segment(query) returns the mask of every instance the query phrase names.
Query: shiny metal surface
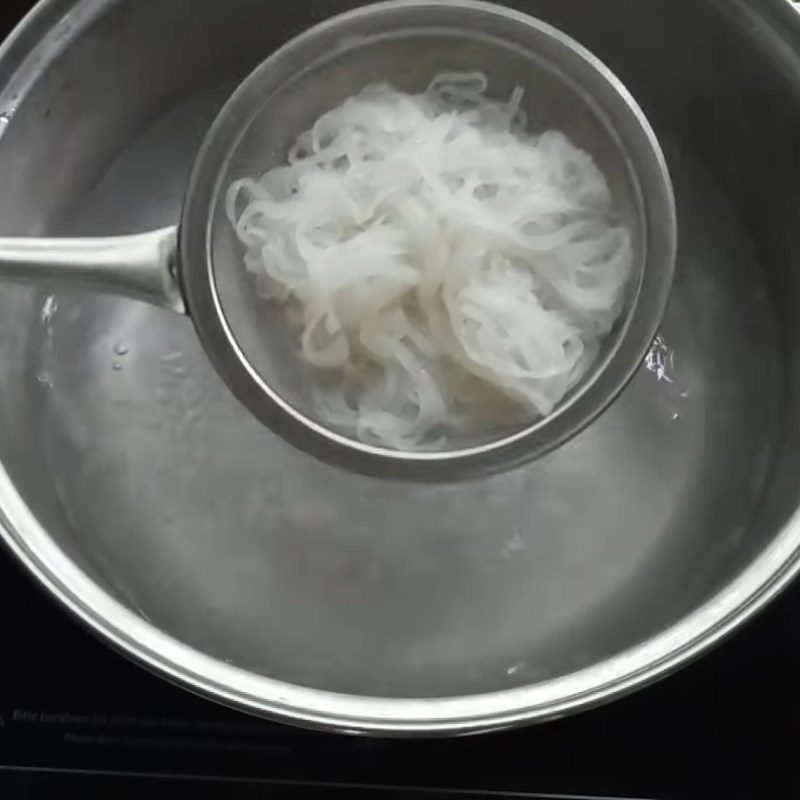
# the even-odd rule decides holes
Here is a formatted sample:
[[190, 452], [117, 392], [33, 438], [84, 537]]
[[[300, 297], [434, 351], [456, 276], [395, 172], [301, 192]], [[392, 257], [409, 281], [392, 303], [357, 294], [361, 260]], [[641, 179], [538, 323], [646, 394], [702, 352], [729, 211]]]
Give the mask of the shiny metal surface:
[[0, 280], [11, 281], [78, 290], [103, 292], [143, 301], [181, 313], [185, 311], [183, 297], [175, 276], [177, 253], [177, 225], [160, 230], [126, 236], [89, 238], [0, 238]]
[[[97, 632], [147, 666], [196, 691], [248, 711], [306, 725], [405, 735], [485, 730], [562, 715], [615, 697], [684, 664], [753, 614], [798, 570], [800, 464], [800, 274], [794, 267], [800, 193], [800, 20], [785, 0], [638, 0], [607, 0], [602, 10], [579, 0], [542, 0], [528, 7], [595, 51], [636, 94], [665, 148], [676, 187], [680, 247], [675, 285], [659, 339], [636, 378], [610, 410], [570, 443], [534, 464], [486, 480], [446, 486], [371, 480], [325, 466], [279, 440], [238, 405], [206, 359], [189, 320], [147, 305], [81, 294], [10, 287], [0, 292], [0, 503], [3, 537], [41, 582]], [[232, 88], [273, 46], [345, 4], [281, 4], [250, 0], [46, 1], [0, 55], [0, 111], [13, 112], [0, 137], [0, 234], [108, 236], [155, 228], [177, 220], [189, 168], [206, 128]]]

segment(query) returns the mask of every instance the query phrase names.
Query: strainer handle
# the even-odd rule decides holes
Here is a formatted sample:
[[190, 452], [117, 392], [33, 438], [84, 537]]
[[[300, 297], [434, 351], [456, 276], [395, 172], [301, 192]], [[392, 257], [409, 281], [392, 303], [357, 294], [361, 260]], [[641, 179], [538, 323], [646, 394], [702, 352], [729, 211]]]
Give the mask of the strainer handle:
[[140, 300], [181, 313], [185, 313], [184, 301], [175, 276], [177, 252], [177, 228], [173, 226], [142, 234], [99, 238], [0, 238], [0, 280], [81, 288]]

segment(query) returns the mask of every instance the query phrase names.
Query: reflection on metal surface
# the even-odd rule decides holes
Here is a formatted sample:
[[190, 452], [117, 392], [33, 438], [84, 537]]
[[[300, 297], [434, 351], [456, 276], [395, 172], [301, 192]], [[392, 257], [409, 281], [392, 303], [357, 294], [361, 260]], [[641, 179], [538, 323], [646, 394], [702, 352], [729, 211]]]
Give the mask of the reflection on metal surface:
[[654, 340], [651, 348], [648, 352], [646, 357], [645, 364], [646, 369], [653, 373], [659, 381], [665, 381], [672, 384], [671, 373], [674, 367], [674, 352], [667, 344], [663, 336], [659, 334]]

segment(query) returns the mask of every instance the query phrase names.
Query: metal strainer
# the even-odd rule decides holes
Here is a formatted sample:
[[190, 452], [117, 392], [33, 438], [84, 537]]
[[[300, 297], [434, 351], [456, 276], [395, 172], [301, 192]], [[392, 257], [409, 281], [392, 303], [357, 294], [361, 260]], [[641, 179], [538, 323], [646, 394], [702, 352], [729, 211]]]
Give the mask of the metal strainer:
[[[95, 239], [0, 239], [0, 277], [31, 282], [62, 282], [146, 301], [191, 316], [208, 355], [233, 393], [265, 424], [292, 443], [317, 457], [366, 474], [419, 479], [454, 479], [505, 467], [543, 455], [581, 430], [612, 402], [640, 365], [661, 318], [671, 285], [676, 244], [675, 210], [670, 178], [657, 140], [638, 106], [611, 72], [572, 39], [531, 17], [495, 5], [461, 0], [414, 0], [376, 4], [339, 16], [310, 29], [277, 51], [243, 82], [223, 108], [207, 136], [193, 169], [180, 226], [134, 236]], [[493, 92], [506, 96], [517, 83], [528, 87], [529, 116], [544, 127], [560, 129], [594, 157], [633, 226], [636, 277], [625, 310], [591, 371], [551, 416], [528, 427], [498, 430], [483, 440], [449, 441], [449, 449], [432, 452], [400, 452], [367, 445], [326, 428], [314, 410], [311, 369], [302, 363], [281, 309], [272, 313], [255, 291], [252, 276], [244, 269], [239, 245], [224, 213], [224, 192], [235, 178], [261, 173], [283, 161], [293, 140], [322, 114], [373, 81], [388, 81], [404, 91], [420, 92], [437, 72], [479, 69], [487, 73]]]

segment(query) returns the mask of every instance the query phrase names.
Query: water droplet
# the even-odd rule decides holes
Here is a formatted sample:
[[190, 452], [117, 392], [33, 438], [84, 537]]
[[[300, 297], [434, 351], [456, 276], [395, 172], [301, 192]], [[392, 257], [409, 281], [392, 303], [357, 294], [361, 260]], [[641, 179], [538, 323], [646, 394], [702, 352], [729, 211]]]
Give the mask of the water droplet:
[[118, 362], [114, 362], [113, 366], [113, 370], [117, 372], [121, 371], [122, 369], [122, 364]]
[[672, 378], [670, 374], [674, 368], [674, 352], [665, 341], [663, 337], [659, 335], [655, 339], [646, 357], [645, 364], [646, 369], [655, 374], [658, 381], [666, 381], [668, 384], [673, 382]]
[[678, 412], [674, 412], [672, 415], [672, 420], [674, 421], [678, 420], [680, 415], [679, 414]]
[[5, 111], [0, 113], [0, 125], [5, 126], [9, 124], [11, 120], [13, 115], [13, 111]]
[[51, 321], [58, 308], [57, 302], [54, 296], [50, 295], [46, 299], [41, 311], [40, 318], [43, 323], [47, 323]]
[[117, 342], [114, 346], [114, 351], [117, 355], [122, 357], [128, 354], [130, 350], [125, 344], [121, 342]]
[[502, 557], [509, 559], [510, 558], [526, 549], [525, 541], [519, 531], [515, 531], [511, 539], [506, 543], [501, 552]]

